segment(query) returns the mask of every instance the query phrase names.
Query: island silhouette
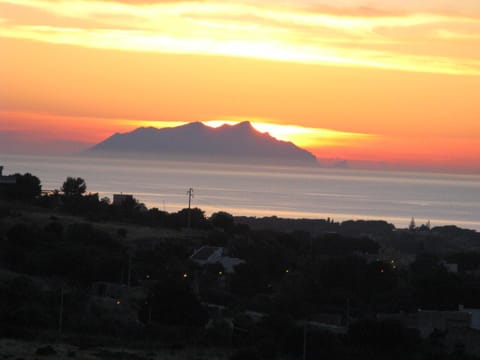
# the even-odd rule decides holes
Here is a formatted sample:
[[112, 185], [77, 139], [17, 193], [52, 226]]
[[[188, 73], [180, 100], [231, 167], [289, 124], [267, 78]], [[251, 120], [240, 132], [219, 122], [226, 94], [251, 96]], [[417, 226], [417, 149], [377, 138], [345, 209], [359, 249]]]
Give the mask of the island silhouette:
[[310, 152], [297, 146], [291, 142], [279, 140], [273, 137], [268, 133], [262, 133], [256, 130], [250, 122], [246, 121], [233, 125], [225, 125], [215, 128], [207, 126], [200, 122], [195, 122], [180, 126], [167, 128], [141, 127], [127, 133], [117, 133], [87, 150], [88, 155], [124, 156], [125, 154], [163, 158], [189, 160], [204, 159], [210, 161], [223, 161], [243, 163], [312, 166], [317, 165], [317, 158]]

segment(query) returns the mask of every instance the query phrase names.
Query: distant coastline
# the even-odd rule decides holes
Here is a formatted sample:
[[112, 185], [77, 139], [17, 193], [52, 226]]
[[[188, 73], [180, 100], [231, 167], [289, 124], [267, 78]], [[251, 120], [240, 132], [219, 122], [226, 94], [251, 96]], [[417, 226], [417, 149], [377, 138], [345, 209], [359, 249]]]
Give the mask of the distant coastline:
[[274, 216], [289, 218], [332, 218], [336, 220], [361, 219], [383, 219], [400, 227], [406, 227], [413, 216], [420, 224], [430, 220], [433, 226], [455, 224], [461, 227], [480, 230], [478, 215], [480, 211], [480, 176], [475, 174], [454, 174], [417, 172], [391, 172], [375, 170], [340, 169], [316, 167], [289, 167], [224, 164], [166, 161], [144, 159], [71, 157], [47, 156], [3, 155], [4, 174], [30, 172], [39, 176], [45, 189], [54, 189], [68, 176], [83, 176], [89, 184], [89, 190], [97, 192], [102, 196], [110, 196], [114, 193], [132, 193], [148, 206], [175, 212], [186, 205], [186, 190], [191, 187], [196, 189], [194, 204], [211, 213], [220, 210], [225, 210], [239, 216]]

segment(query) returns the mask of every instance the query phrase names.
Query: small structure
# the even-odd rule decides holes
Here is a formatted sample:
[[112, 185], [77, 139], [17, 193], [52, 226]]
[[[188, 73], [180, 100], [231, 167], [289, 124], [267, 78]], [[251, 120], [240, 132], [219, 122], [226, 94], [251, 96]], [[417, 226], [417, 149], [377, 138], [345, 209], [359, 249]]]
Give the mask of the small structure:
[[445, 261], [443, 261], [439, 264], [445, 268], [445, 270], [446, 270], [451, 273], [458, 273], [458, 264], [452, 263], [448, 263]]
[[114, 194], [113, 196], [113, 200], [112, 205], [118, 206], [122, 206], [125, 202], [133, 203], [134, 199], [133, 195], [129, 194]]
[[466, 308], [462, 305], [459, 305], [459, 311], [469, 313], [471, 316], [471, 328], [475, 330], [479, 330], [480, 332], [480, 309], [474, 308]]
[[123, 302], [128, 303], [132, 301], [144, 300], [147, 296], [147, 289], [143, 287], [139, 286], [135, 287], [128, 287], [127, 285], [107, 282], [93, 282], [92, 284], [91, 295], [94, 297], [107, 299], [112, 299]]
[[236, 266], [245, 262], [244, 260], [237, 258], [229, 257], [224, 255], [225, 251], [226, 250], [222, 247], [204, 246], [197, 250], [196, 250], [190, 258], [192, 260], [200, 266], [204, 266], [208, 264], [221, 264], [225, 270], [226, 273], [233, 274]]
[[3, 166], [0, 166], [0, 185], [15, 185], [16, 183], [16, 176], [12, 175], [6, 176], [3, 175]]
[[223, 255], [223, 248], [219, 247], [208, 246], [204, 246], [197, 250], [196, 250], [190, 258], [194, 261], [201, 266], [208, 264], [218, 263]]

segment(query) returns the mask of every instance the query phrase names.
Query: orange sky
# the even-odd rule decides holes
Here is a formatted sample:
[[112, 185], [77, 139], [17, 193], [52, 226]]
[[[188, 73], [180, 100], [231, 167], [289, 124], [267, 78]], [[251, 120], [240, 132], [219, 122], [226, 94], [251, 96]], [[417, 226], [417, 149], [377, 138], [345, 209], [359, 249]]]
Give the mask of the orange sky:
[[[53, 149], [53, 142], [76, 141], [81, 147], [101, 140], [115, 132], [128, 131], [138, 126], [164, 126], [188, 121], [247, 120], [260, 123], [275, 136], [291, 140], [311, 150], [319, 157], [419, 165], [438, 168], [480, 169], [480, 1], [426, 0], [421, 2], [410, 0], [370, 0], [224, 1], [87, 0], [0, 0], [0, 151], [18, 150], [21, 143], [29, 143], [29, 148]], [[286, 129], [265, 127], [265, 123], [295, 126]]]

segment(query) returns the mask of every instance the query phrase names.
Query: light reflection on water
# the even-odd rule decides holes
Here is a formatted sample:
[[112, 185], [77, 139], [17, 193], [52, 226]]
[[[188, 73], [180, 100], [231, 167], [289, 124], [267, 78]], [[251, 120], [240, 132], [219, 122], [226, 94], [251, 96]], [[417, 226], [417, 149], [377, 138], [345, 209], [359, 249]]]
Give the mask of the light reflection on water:
[[4, 173], [29, 172], [40, 177], [44, 189], [58, 189], [67, 176], [79, 176], [85, 178], [89, 190], [111, 198], [113, 193], [130, 193], [150, 207], [154, 206], [169, 211], [177, 211], [187, 205], [186, 189], [193, 187], [196, 193], [192, 203], [209, 213], [221, 210], [228, 211], [236, 215], [324, 218], [329, 217], [336, 220], [357, 219], [382, 219], [393, 222], [396, 226], [406, 226], [413, 215], [418, 224], [430, 220], [433, 225], [451, 224], [480, 230], [480, 175], [470, 175], [376, 171], [316, 168], [289, 168], [159, 161], [147, 161], [99, 159], [91, 159], [83, 157], [33, 157], [14, 155], [3, 155], [0, 164], [5, 166]]

